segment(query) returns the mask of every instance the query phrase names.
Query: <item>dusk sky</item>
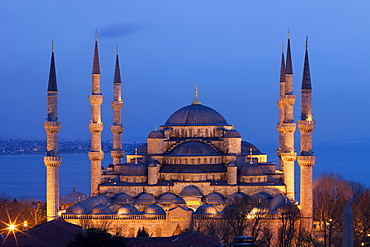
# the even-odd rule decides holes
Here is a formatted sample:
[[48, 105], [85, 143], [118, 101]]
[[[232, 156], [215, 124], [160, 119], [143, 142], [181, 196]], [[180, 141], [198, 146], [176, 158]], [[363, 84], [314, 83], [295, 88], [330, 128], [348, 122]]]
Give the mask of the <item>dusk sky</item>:
[[110, 102], [113, 98], [113, 80], [116, 45], [118, 45], [122, 80], [122, 93], [125, 104], [123, 111], [124, 132], [122, 141], [144, 141], [150, 131], [166, 122], [167, 118], [178, 109], [191, 103], [194, 97], [194, 84], [199, 83], [199, 98], [202, 103], [216, 110], [242, 134], [244, 141], [277, 142], [276, 124], [278, 120], [279, 76], [282, 43], [287, 41], [287, 30], [291, 29], [294, 81], [294, 92], [297, 96], [294, 119], [298, 121], [300, 106], [300, 88], [305, 47], [305, 38], [309, 35], [309, 51], [313, 92], [313, 115], [317, 123], [314, 135], [314, 141], [336, 141], [370, 137], [370, 75], [370, 0], [347, 1], [319, 0], [310, 1], [186, 0], [57, 1], [1, 0], [0, 5], [0, 102], [1, 108], [0, 137], [13, 138], [45, 138], [43, 123], [46, 117], [46, 93], [51, 53], [51, 42], [54, 38], [57, 78], [59, 93], [59, 118], [63, 125], [58, 138], [71, 140], [91, 138], [88, 128], [91, 112], [88, 96], [91, 92], [91, 75], [95, 29], [99, 34], [99, 48], [102, 92], [104, 96], [102, 119], [105, 125], [103, 140], [111, 140], [112, 112]]

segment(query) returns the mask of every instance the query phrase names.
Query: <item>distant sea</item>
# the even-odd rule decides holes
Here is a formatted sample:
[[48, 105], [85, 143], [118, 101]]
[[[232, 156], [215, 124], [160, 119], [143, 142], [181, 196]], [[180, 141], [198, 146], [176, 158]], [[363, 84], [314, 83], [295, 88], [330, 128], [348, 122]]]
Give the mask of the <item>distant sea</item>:
[[[317, 143], [314, 147], [314, 155], [316, 155], [316, 163], [314, 167], [314, 178], [324, 172], [337, 172], [347, 180], [352, 180], [360, 182], [370, 187], [370, 141], [362, 140], [364, 141]], [[45, 200], [45, 177], [46, 169], [43, 163], [43, 155], [31, 155], [18, 155], [0, 156], [0, 195], [4, 195], [11, 198], [33, 198]], [[60, 168], [60, 192], [61, 196], [71, 193], [74, 186], [78, 191], [84, 193], [89, 194], [90, 180], [90, 162], [86, 154], [61, 154], [63, 161]], [[255, 143], [258, 148], [264, 153], [268, 154], [269, 161], [277, 163], [276, 151], [276, 145], [269, 143]], [[105, 168], [111, 161], [110, 155], [107, 153], [103, 162]], [[296, 185], [298, 189], [299, 168], [296, 164]]]

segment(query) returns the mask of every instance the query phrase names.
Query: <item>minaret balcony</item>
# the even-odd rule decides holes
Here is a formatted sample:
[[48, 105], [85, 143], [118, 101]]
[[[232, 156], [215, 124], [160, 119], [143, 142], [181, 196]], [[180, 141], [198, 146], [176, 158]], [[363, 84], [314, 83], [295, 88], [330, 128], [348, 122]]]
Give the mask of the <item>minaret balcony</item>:
[[117, 134], [121, 134], [124, 130], [124, 126], [122, 125], [112, 125], [111, 128], [112, 133]]
[[124, 105], [124, 101], [120, 100], [122, 101], [111, 101], [111, 105], [113, 109], [122, 109], [123, 105]]
[[55, 121], [48, 121], [44, 122], [44, 127], [46, 131], [46, 132], [50, 133], [59, 132], [61, 127], [61, 122]]
[[293, 151], [289, 152], [281, 152], [281, 159], [285, 162], [291, 162], [295, 161], [297, 157], [297, 153]]
[[95, 94], [93, 95], [89, 95], [90, 104], [93, 105], [101, 105], [103, 101], [103, 95], [99, 94]]
[[119, 159], [124, 157], [124, 151], [122, 150], [112, 150], [111, 153], [111, 157], [114, 158], [119, 158]]
[[313, 166], [315, 164], [316, 156], [298, 156], [297, 158], [299, 166], [308, 167]]
[[291, 133], [295, 132], [296, 128], [296, 124], [294, 123], [280, 123], [282, 124], [278, 124], [277, 128], [280, 133]]
[[280, 109], [284, 108], [284, 104], [282, 100], [281, 99], [277, 101], [278, 108]]
[[315, 126], [315, 124], [316, 122], [312, 120], [310, 121], [305, 120], [302, 120], [298, 121], [298, 127], [300, 131], [301, 132], [305, 133], [309, 133], [313, 131]]
[[284, 95], [282, 99], [281, 99], [284, 105], [294, 105], [296, 98], [296, 96], [294, 95]]
[[44, 162], [45, 166], [52, 167], [59, 167], [62, 161], [62, 157], [58, 156], [45, 156], [44, 158]]
[[102, 151], [91, 151], [93, 152], [89, 152], [88, 155], [89, 159], [92, 160], [99, 161], [104, 159], [104, 152]]
[[102, 132], [104, 125], [101, 121], [100, 123], [90, 123], [89, 126], [90, 132], [94, 133], [98, 133]]

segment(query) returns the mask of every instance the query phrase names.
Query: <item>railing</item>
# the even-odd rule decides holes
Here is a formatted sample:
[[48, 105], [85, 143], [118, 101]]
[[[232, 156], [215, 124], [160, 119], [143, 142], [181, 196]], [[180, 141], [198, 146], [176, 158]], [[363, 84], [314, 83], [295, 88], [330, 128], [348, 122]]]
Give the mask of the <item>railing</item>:
[[95, 214], [62, 214], [61, 218], [66, 219], [112, 219], [116, 220], [120, 219], [135, 220], [164, 220], [166, 219], [166, 215], [144, 215], [140, 214], [132, 215], [127, 215], [107, 214], [101, 214], [103, 215]]

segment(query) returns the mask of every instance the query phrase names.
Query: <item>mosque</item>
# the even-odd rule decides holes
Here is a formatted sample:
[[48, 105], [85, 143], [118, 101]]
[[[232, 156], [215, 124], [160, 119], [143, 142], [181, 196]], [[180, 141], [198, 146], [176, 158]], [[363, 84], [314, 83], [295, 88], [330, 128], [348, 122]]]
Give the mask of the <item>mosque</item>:
[[59, 167], [62, 161], [58, 151], [58, 135], [61, 125], [58, 118], [58, 94], [55, 71], [54, 50], [52, 51], [48, 91], [48, 113], [47, 120], [44, 124], [47, 135], [47, 154], [44, 159], [47, 170], [47, 217], [50, 221], [59, 215], [68, 222], [81, 225], [103, 224], [125, 236], [131, 237], [135, 235], [139, 228], [143, 227], [153, 236], [171, 236], [191, 227], [194, 221], [211, 218], [221, 218], [230, 204], [247, 198], [255, 202], [264, 202], [265, 207], [263, 212], [256, 207], [246, 214], [264, 213], [271, 220], [271, 224], [277, 224], [279, 207], [287, 203], [296, 203], [294, 195], [294, 164], [297, 159], [300, 167], [300, 191], [301, 227], [311, 232], [312, 228], [312, 167], [316, 161], [312, 151], [312, 134], [315, 124], [312, 118], [312, 92], [309, 65], [307, 40], [301, 91], [301, 115], [298, 124], [300, 135], [300, 152], [296, 153], [294, 147], [294, 133], [296, 129], [293, 110], [296, 97], [293, 93], [293, 75], [290, 42], [288, 37], [286, 55], [282, 51], [280, 79], [280, 96], [277, 102], [280, 113], [277, 129], [279, 134], [279, 146], [277, 150], [279, 165], [269, 162], [266, 155], [254, 145], [242, 139], [241, 135], [221, 114], [200, 102], [197, 88], [192, 102], [173, 113], [160, 128], [149, 133], [146, 143], [137, 148], [134, 153], [125, 155], [122, 149], [122, 110], [124, 103], [121, 97], [121, 80], [118, 53], [116, 57], [116, 65], [113, 85], [114, 99], [111, 103], [113, 110], [113, 124], [110, 128], [113, 136], [113, 148], [110, 153], [113, 162], [105, 168], [101, 165], [104, 155], [101, 144], [101, 133], [104, 126], [101, 120], [101, 107], [103, 96], [100, 91], [100, 77], [98, 43], [96, 38], [92, 74], [92, 93], [89, 97], [92, 109], [92, 114], [89, 126], [91, 133], [91, 150], [88, 154], [91, 164], [91, 191], [90, 198], [71, 205], [64, 211], [60, 211], [59, 186]]

